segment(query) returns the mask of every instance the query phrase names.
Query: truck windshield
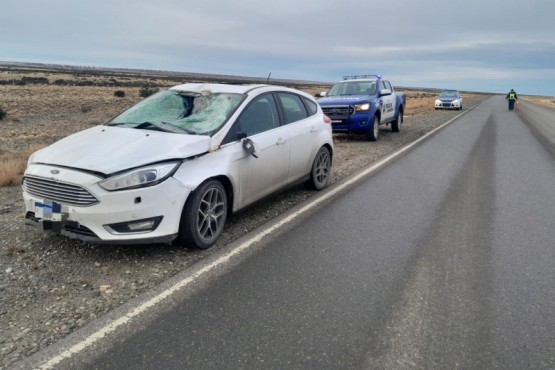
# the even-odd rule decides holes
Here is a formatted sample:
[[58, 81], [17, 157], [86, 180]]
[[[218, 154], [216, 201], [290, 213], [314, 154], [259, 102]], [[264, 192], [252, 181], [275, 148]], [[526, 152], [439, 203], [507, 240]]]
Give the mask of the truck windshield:
[[335, 84], [326, 96], [332, 96], [355, 95], [374, 95], [376, 92], [376, 81], [350, 81], [348, 82], [342, 82]]
[[209, 134], [220, 128], [224, 124], [244, 98], [243, 94], [221, 93], [202, 93], [172, 90], [166, 90], [149, 97], [119, 115], [106, 124], [117, 126], [131, 127], [140, 129], [144, 128], [164, 130], [166, 128], [174, 127], [173, 132], [180, 132], [192, 134]]

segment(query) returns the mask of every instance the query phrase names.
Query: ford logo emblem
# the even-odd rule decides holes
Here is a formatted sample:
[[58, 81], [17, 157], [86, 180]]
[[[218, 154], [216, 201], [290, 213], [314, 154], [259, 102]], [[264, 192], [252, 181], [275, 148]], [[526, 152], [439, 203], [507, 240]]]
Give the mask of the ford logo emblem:
[[55, 175], [60, 173], [60, 171], [56, 169], [54, 169], [50, 171], [50, 173]]

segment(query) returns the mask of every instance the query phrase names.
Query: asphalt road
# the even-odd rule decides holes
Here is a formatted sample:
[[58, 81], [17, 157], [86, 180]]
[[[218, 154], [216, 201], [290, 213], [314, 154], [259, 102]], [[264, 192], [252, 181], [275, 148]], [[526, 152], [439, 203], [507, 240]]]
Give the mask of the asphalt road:
[[[503, 97], [494, 96], [464, 115], [409, 152], [271, 234], [218, 269], [213, 269], [92, 345], [82, 344], [69, 359], [56, 361], [54, 368], [105, 369], [549, 369], [555, 368], [555, 112], [524, 103], [521, 112], [508, 112]], [[89, 334], [75, 334], [62, 345], [70, 345]]]

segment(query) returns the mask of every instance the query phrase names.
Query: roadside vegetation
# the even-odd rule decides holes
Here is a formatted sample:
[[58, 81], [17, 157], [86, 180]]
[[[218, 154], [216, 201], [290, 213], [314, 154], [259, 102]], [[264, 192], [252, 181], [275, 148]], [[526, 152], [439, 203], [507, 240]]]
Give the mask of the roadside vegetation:
[[32, 153], [40, 149], [45, 146], [32, 146], [20, 152], [14, 153], [7, 153], [0, 155], [0, 186], [4, 186], [17, 185], [21, 184], [22, 175], [25, 169], [27, 160]]

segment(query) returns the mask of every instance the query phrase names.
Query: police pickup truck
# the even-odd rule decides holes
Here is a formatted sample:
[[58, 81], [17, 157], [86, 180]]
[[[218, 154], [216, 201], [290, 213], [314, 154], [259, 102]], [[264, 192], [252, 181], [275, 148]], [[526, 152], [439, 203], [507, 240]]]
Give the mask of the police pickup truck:
[[332, 87], [327, 93], [321, 93], [322, 98], [317, 101], [324, 112], [332, 121], [332, 128], [333, 132], [353, 133], [364, 134], [369, 141], [377, 141], [379, 134], [379, 126], [389, 124], [393, 132], [399, 132], [402, 123], [406, 100], [404, 92], [395, 92], [389, 81], [382, 79], [380, 75], [358, 75], [356, 76], [346, 76]]

